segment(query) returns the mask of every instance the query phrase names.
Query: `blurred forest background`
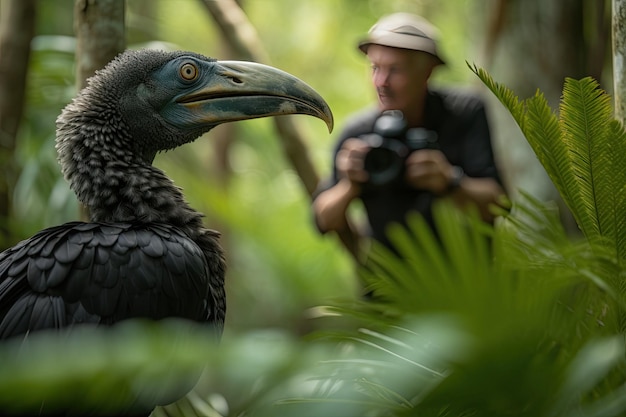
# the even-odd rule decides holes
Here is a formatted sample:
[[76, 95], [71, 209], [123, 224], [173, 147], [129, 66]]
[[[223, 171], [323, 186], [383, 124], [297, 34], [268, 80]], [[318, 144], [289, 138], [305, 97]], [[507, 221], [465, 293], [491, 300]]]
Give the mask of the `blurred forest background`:
[[[538, 87], [555, 107], [558, 103], [565, 77], [593, 76], [605, 90], [611, 92], [610, 37], [610, 2], [606, 0], [247, 0], [240, 3], [257, 32], [272, 65], [298, 76], [316, 89], [326, 99], [334, 113], [336, 129], [330, 136], [322, 122], [304, 117], [293, 118], [305, 133], [307, 149], [320, 178], [329, 174], [334, 139], [348, 115], [375, 100], [369, 84], [369, 65], [354, 45], [379, 17], [398, 10], [422, 14], [441, 30], [441, 48], [448, 64], [434, 75], [433, 84], [478, 89], [484, 88], [466, 63], [480, 65], [522, 97], [532, 95]], [[334, 236], [319, 236], [312, 221], [308, 193], [284, 154], [271, 120], [245, 121], [234, 127], [219, 127], [189, 146], [158, 156], [155, 163], [181, 186], [192, 206], [206, 214], [206, 225], [221, 231], [230, 266], [227, 278], [229, 304], [225, 336], [247, 329], [279, 327], [303, 335], [314, 325], [307, 315], [310, 308], [334, 299], [353, 297], [358, 292], [352, 258]], [[24, 110], [13, 146], [3, 135], [0, 162], [2, 173], [2, 249], [46, 227], [79, 218], [77, 200], [61, 176], [54, 147], [56, 117], [76, 93], [73, 16], [74, 0], [34, 0], [36, 21], [26, 82]], [[153, 47], [191, 50], [220, 59], [236, 59], [225, 43], [204, 2], [196, 0], [133, 0], [126, 3], [126, 43], [128, 48]], [[544, 201], [560, 199], [516, 125], [497, 100], [484, 90], [489, 103], [496, 153], [512, 198], [522, 189]], [[575, 234], [575, 228], [565, 213], [563, 223]], [[0, 19], [6, 11], [7, 0], [1, 0]]]

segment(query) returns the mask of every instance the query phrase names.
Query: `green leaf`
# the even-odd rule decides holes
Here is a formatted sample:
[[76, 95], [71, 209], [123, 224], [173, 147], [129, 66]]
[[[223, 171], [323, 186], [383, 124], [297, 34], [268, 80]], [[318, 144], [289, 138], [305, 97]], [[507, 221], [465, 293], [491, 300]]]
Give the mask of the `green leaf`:
[[524, 130], [525, 120], [525, 112], [524, 103], [516, 96], [512, 90], [502, 84], [496, 82], [487, 71], [475, 65], [467, 64], [471, 71], [475, 73], [479, 78], [494, 94], [509, 111], [519, 126]]
[[566, 200], [567, 204], [575, 214], [581, 228], [588, 238], [594, 238], [604, 235], [608, 231], [602, 229], [603, 218], [610, 214], [605, 211], [612, 209], [603, 205], [605, 196], [601, 195], [599, 184], [608, 180], [606, 176], [608, 159], [610, 154], [609, 139], [607, 128], [611, 119], [612, 111], [610, 99], [607, 94], [600, 90], [597, 82], [588, 77], [578, 81], [567, 77], [563, 91], [563, 96], [560, 106], [560, 124], [562, 132], [562, 140], [568, 151], [568, 157], [573, 171], [566, 173], [572, 176], [566, 186], [573, 199]]
[[[526, 122], [522, 130], [528, 142], [559, 192], [568, 204], [577, 200], [576, 189], [571, 187], [570, 182], [573, 178], [573, 172], [567, 154], [568, 150], [566, 144], [562, 141], [557, 117], [549, 106], [543, 94], [537, 90], [534, 96], [526, 101], [527, 107]], [[575, 217], [577, 213], [573, 212]]]

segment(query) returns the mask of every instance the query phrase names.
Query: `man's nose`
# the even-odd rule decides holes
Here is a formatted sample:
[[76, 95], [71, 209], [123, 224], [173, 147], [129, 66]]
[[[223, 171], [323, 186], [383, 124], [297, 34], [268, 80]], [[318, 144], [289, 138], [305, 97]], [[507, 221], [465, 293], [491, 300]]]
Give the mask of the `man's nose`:
[[373, 79], [373, 83], [375, 87], [384, 87], [388, 85], [388, 81], [389, 77], [388, 76], [388, 72], [384, 71], [377, 71], [374, 75]]

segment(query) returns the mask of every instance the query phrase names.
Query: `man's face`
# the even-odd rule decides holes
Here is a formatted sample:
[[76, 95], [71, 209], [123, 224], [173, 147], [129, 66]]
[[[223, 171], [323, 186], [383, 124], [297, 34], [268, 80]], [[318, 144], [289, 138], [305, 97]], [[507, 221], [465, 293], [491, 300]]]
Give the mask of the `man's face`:
[[379, 104], [381, 111], [392, 110], [401, 110], [407, 114], [420, 108], [423, 101], [428, 79], [435, 64], [435, 60], [427, 53], [372, 44], [367, 48], [367, 55], [372, 67], [372, 82], [377, 92]]

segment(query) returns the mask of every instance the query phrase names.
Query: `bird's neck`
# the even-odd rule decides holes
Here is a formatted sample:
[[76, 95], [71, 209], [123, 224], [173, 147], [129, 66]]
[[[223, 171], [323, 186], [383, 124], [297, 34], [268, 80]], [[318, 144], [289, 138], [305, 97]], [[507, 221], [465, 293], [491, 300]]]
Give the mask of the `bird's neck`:
[[103, 222], [164, 222], [178, 226], [191, 235], [203, 229], [201, 219], [202, 215], [190, 207], [179, 188], [160, 170], [141, 158], [122, 143], [126, 141], [125, 135], [118, 131], [115, 136], [104, 134], [102, 129], [86, 127], [83, 123], [80, 133], [70, 129], [62, 129], [57, 138], [57, 149], [63, 173], [80, 201], [89, 209], [91, 220]]
[[179, 188], [159, 169], [148, 164], [142, 163], [123, 163], [107, 161], [102, 170], [105, 181], [99, 181], [95, 177], [86, 184], [76, 186], [75, 190], [82, 202], [89, 208], [91, 220], [105, 222], [162, 222], [176, 225], [184, 229], [191, 225], [193, 230], [201, 226], [201, 215], [190, 207]]

